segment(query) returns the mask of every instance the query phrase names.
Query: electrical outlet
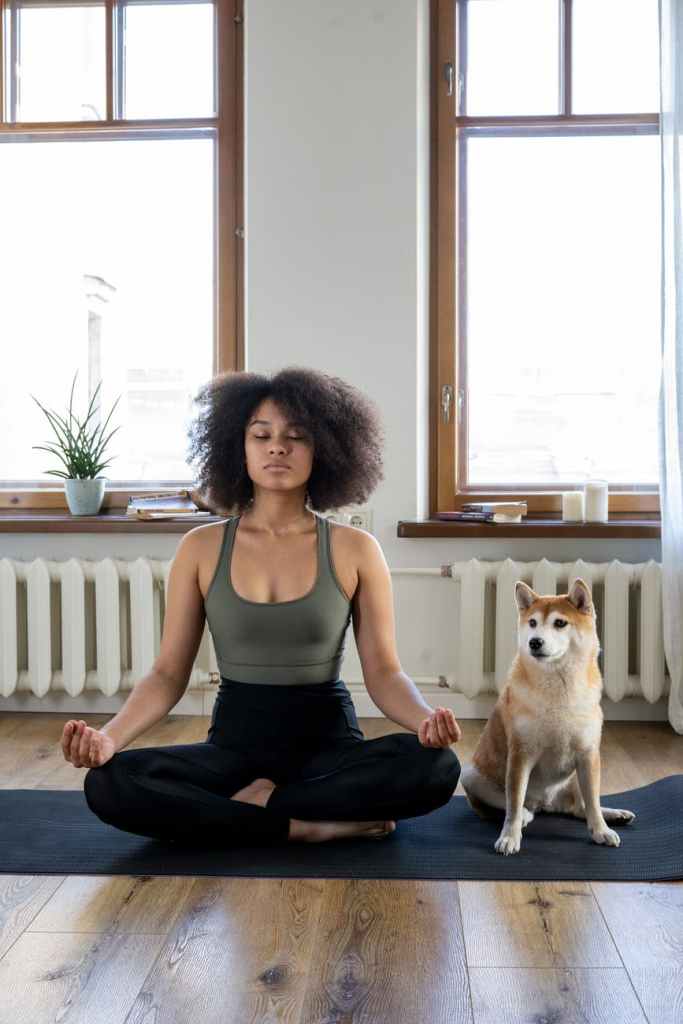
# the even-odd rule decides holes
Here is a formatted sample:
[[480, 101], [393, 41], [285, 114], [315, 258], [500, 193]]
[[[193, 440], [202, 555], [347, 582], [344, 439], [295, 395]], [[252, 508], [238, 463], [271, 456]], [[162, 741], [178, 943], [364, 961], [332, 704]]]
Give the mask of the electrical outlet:
[[347, 520], [350, 525], [364, 530], [368, 532], [372, 532], [372, 510], [366, 507], [350, 512], [347, 516]]

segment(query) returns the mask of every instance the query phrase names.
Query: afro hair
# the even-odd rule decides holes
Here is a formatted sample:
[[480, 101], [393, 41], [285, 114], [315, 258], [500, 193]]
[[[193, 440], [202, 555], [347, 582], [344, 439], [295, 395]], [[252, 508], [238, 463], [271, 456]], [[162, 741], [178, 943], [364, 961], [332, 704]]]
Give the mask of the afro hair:
[[250, 371], [228, 371], [215, 376], [201, 387], [193, 400], [200, 408], [188, 427], [190, 464], [195, 468], [197, 489], [208, 507], [220, 514], [240, 514], [253, 500], [253, 483], [247, 472], [245, 453], [245, 430], [254, 411], [263, 400], [270, 397], [290, 420], [302, 423], [313, 441], [313, 464], [307, 484], [309, 507], [322, 512], [365, 502], [384, 476], [382, 466], [383, 429], [377, 406], [360, 391], [340, 378], [307, 367], [289, 366], [270, 376]]

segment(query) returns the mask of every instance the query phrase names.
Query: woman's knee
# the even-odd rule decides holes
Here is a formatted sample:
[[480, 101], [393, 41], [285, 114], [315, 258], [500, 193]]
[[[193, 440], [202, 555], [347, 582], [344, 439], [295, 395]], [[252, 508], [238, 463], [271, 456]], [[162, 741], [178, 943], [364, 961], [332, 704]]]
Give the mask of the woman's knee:
[[444, 748], [424, 748], [429, 750], [431, 755], [430, 784], [438, 790], [443, 790], [449, 798], [457, 786], [461, 771], [461, 765], [456, 753], [449, 747]]
[[84, 779], [83, 788], [86, 802], [90, 810], [103, 820], [109, 822], [116, 816], [116, 809], [123, 806], [120, 782], [119, 766], [115, 764], [116, 754], [102, 766], [92, 767], [87, 771]]

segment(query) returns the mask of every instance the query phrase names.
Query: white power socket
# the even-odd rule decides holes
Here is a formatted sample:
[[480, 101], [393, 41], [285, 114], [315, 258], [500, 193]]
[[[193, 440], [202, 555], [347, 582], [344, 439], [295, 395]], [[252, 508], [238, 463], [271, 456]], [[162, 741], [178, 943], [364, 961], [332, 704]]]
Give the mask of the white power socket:
[[359, 528], [371, 533], [372, 531], [372, 509], [365, 507], [346, 514], [346, 520], [350, 526]]
[[350, 511], [340, 510], [328, 514], [326, 518], [336, 522], [341, 522], [372, 533], [372, 509], [366, 507]]

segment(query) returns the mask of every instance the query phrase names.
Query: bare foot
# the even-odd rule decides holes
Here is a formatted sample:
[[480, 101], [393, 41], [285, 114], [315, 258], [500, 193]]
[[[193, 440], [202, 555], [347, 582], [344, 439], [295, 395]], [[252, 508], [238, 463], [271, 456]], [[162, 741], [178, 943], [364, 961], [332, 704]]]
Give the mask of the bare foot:
[[309, 842], [321, 842], [336, 838], [365, 837], [381, 837], [391, 834], [396, 828], [396, 823], [391, 821], [328, 822], [323, 821], [303, 822], [306, 830], [302, 838]]
[[275, 787], [275, 782], [266, 778], [260, 778], [255, 780], [247, 786], [232, 795], [231, 799], [253, 804], [260, 806], [265, 807], [270, 796]]
[[[306, 821], [291, 818], [289, 839], [313, 842], [321, 842], [337, 838], [368, 837], [378, 838], [390, 835], [396, 828], [395, 821], [357, 821], [353, 822], [317, 821]], [[230, 797], [232, 799], [265, 807], [276, 785], [272, 780], [260, 777]]]

